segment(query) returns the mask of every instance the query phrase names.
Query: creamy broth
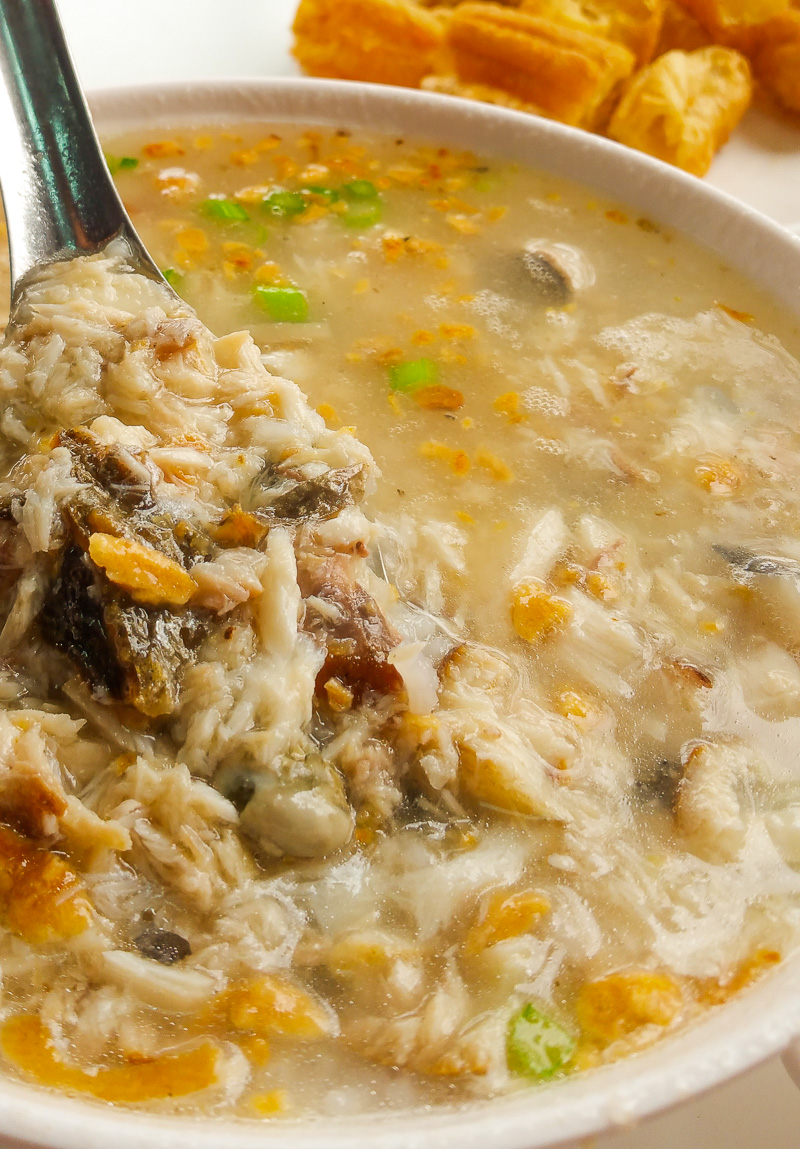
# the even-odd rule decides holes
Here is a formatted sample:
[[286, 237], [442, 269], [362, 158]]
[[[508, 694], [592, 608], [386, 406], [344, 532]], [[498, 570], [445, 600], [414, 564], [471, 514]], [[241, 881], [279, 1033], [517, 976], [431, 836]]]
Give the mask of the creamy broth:
[[[2, 892], [3, 1050], [10, 1073], [110, 1102], [268, 1118], [454, 1103], [505, 1092], [632, 1054], [718, 1006], [796, 948], [800, 926], [800, 585], [797, 325], [713, 256], [639, 214], [562, 181], [511, 164], [410, 141], [262, 124], [128, 135], [105, 142], [122, 196], [150, 252], [217, 341], [153, 286], [122, 279], [113, 258], [57, 273], [38, 288], [27, 325], [0, 353], [9, 403], [2, 425], [8, 616], [2, 686], [8, 770], [31, 759], [30, 737], [58, 766], [60, 790], [0, 785], [0, 854], [29, 899]], [[166, 626], [170, 682], [154, 683], [131, 658], [99, 671], [80, 615], [107, 590], [110, 605], [98, 624], [117, 639], [132, 610]], [[237, 335], [250, 330], [274, 382]]]

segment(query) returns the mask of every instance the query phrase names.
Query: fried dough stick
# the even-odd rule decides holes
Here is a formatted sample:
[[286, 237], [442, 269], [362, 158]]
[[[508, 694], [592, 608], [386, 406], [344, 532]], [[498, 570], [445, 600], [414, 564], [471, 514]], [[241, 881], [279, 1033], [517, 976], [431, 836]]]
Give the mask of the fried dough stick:
[[633, 72], [636, 58], [625, 47], [539, 17], [485, 3], [467, 3], [456, 8], [448, 26], [447, 38], [456, 77], [461, 84], [485, 86], [568, 124], [593, 129], [601, 127], [608, 116], [622, 84]]
[[344, 79], [361, 80], [400, 86], [418, 87], [424, 75], [437, 70], [444, 41], [444, 23], [437, 14], [423, 10], [407, 0], [301, 0], [293, 26], [295, 37], [294, 54], [303, 68], [312, 75]]

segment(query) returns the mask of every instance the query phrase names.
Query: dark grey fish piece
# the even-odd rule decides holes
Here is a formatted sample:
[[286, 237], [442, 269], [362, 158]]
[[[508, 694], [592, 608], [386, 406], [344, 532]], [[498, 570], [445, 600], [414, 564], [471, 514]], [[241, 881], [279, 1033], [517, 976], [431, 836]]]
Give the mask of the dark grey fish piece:
[[164, 608], [149, 608], [133, 603], [116, 590], [78, 546], [69, 546], [64, 554], [60, 569], [50, 587], [40, 617], [40, 626], [44, 638], [72, 659], [95, 691], [133, 706], [146, 715], [154, 717], [170, 713], [177, 706], [183, 670], [194, 658], [194, 648], [202, 637], [204, 626], [198, 613], [190, 610], [174, 612]]
[[537, 300], [549, 306], [561, 306], [569, 302], [573, 294], [573, 287], [568, 277], [548, 254], [537, 250], [525, 249], [520, 253], [521, 264], [534, 290]]
[[170, 965], [182, 960], [191, 955], [191, 946], [187, 939], [174, 932], [153, 927], [148, 927], [134, 939], [134, 943], [142, 955], [161, 964]]
[[722, 544], [714, 544], [711, 548], [731, 565], [741, 571], [743, 575], [753, 575], [760, 574], [778, 576], [800, 576], [800, 563], [792, 559], [776, 556], [759, 555], [743, 547], [729, 546]]

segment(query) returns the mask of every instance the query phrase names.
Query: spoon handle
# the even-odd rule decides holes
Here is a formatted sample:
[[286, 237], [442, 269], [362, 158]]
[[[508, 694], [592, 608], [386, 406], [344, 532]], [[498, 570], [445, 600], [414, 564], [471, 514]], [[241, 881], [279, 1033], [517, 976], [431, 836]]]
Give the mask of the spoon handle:
[[22, 283], [38, 266], [101, 250], [118, 235], [129, 241], [137, 269], [161, 278], [129, 220], [110, 175], [79, 84], [53, 0], [0, 0], [0, 183], [9, 236], [13, 295], [17, 297]]

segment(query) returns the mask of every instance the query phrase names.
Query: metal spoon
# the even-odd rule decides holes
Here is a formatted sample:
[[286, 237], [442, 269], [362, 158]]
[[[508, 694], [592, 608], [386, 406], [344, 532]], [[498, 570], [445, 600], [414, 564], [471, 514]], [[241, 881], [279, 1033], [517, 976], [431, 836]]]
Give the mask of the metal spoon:
[[116, 237], [125, 240], [129, 249], [131, 269], [157, 280], [171, 291], [135, 230], [123, 206], [106, 165], [73, 64], [53, 0], [0, 0], [0, 185], [8, 230], [12, 287], [12, 316], [28, 280], [47, 264], [101, 251]]

